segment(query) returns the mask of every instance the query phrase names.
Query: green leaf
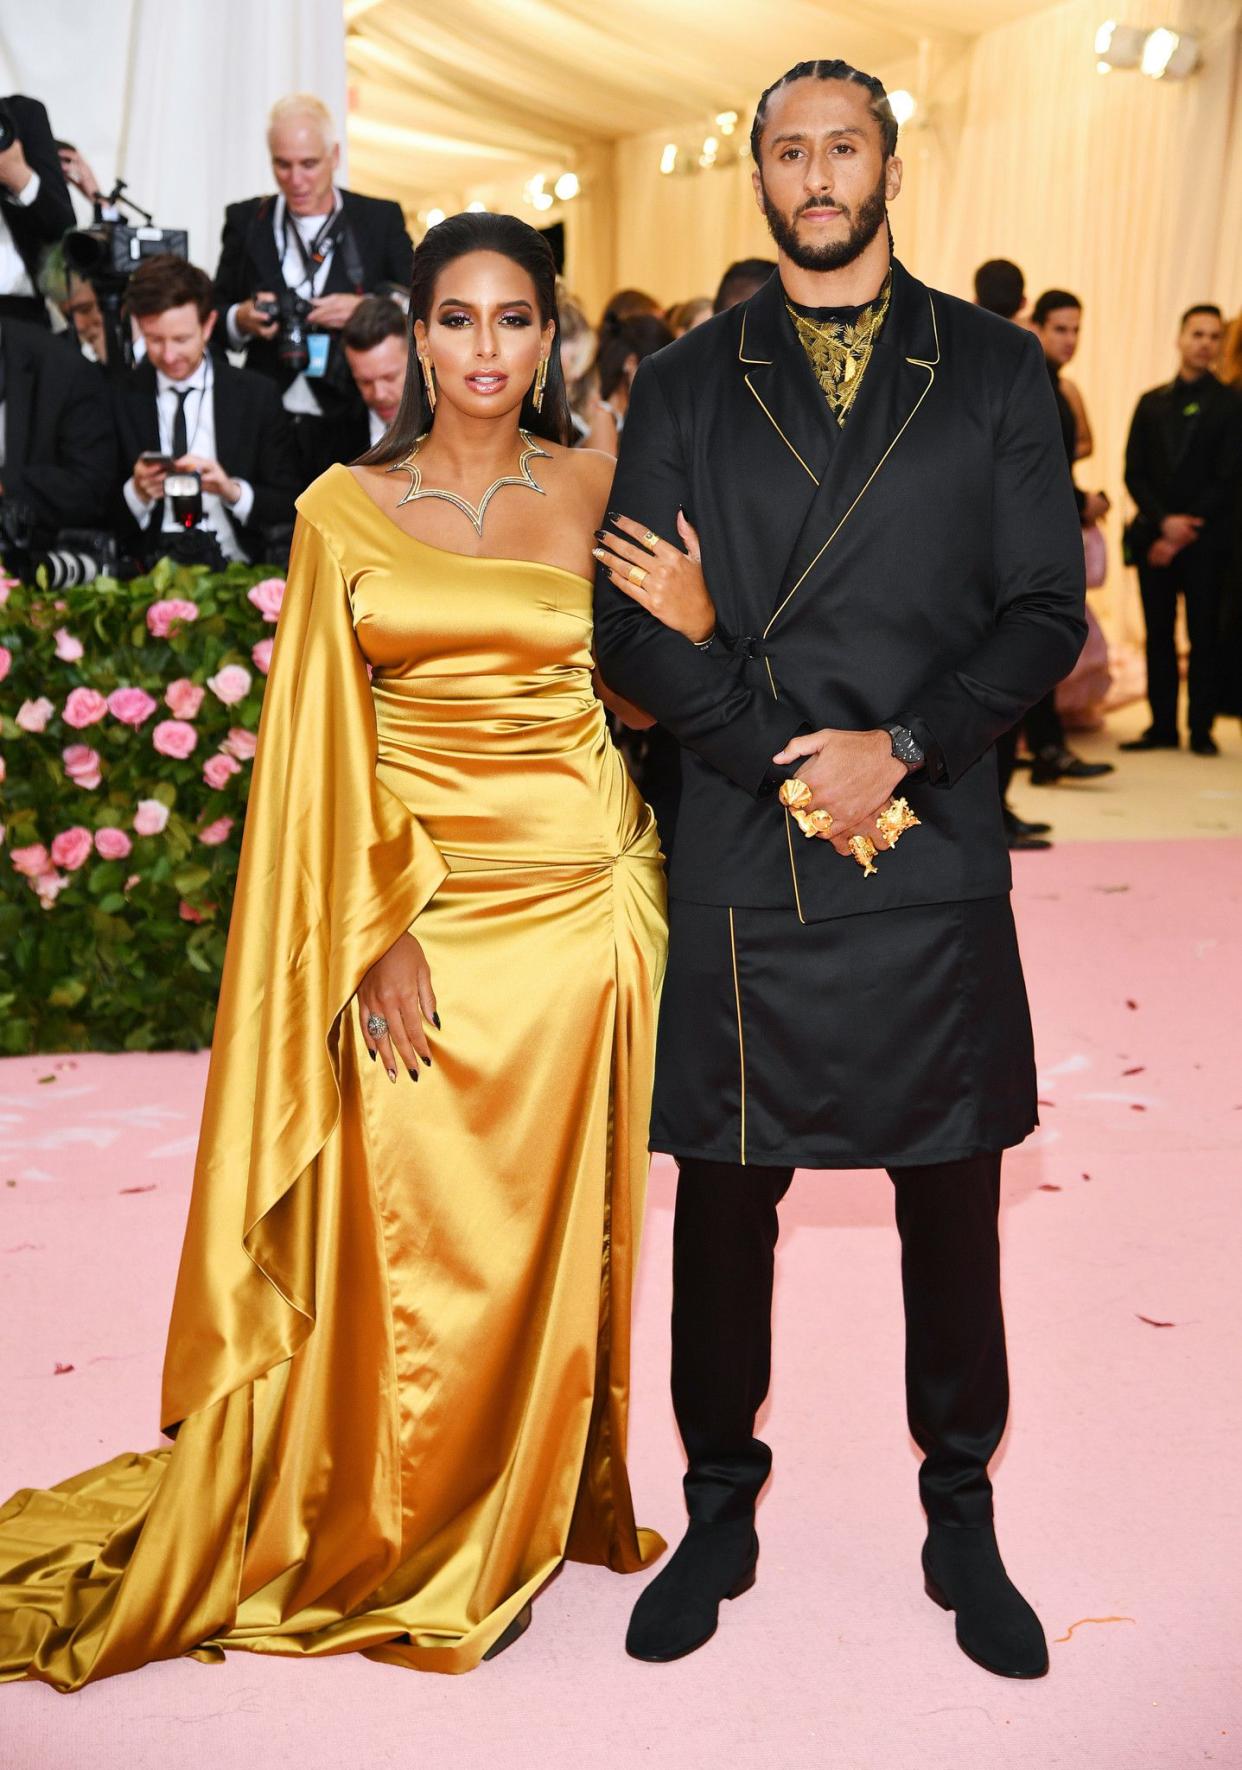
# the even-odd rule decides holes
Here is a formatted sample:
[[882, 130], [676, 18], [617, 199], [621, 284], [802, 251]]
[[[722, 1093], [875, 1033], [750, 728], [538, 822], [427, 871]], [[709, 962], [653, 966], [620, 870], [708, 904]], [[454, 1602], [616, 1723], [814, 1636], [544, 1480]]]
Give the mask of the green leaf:
[[188, 896], [199, 889], [211, 879], [211, 868], [198, 864], [192, 864], [177, 869], [173, 876], [173, 883], [182, 896]]
[[79, 978], [70, 978], [64, 980], [53, 988], [47, 998], [49, 1005], [57, 1007], [74, 1007], [87, 993], [87, 984]]

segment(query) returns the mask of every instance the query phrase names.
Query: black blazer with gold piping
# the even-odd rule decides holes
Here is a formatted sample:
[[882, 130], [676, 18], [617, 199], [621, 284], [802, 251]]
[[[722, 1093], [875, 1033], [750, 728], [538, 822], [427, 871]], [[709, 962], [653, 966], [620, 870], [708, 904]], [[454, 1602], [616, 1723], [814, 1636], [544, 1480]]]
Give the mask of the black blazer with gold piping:
[[[1072, 668], [1086, 636], [1081, 532], [1043, 351], [1030, 333], [924, 285], [894, 263], [892, 306], [844, 431], [835, 424], [791, 323], [777, 274], [748, 302], [697, 328], [643, 363], [634, 383], [610, 505], [671, 538], [679, 505], [700, 532], [704, 571], [721, 623], [710, 651], [700, 652], [599, 576], [595, 606], [597, 661], [609, 685], [647, 710], [682, 743], [682, 788], [670, 882], [672, 895], [700, 903], [789, 908], [807, 921], [907, 905], [959, 901], [1007, 892], [1011, 882], [992, 745]], [[922, 823], [869, 879], [824, 842], [804, 839], [777, 802], [771, 758], [799, 728], [867, 729], [897, 720], [924, 738], [933, 776], [905, 788]]]

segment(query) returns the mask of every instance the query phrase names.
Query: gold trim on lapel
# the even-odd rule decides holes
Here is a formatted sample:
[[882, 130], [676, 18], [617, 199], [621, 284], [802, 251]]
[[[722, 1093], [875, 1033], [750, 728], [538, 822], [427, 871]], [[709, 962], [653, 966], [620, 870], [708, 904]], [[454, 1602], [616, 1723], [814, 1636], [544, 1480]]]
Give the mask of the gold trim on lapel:
[[[746, 387], [790, 453], [818, 491], [825, 465], [836, 442], [836, 427], [802, 347], [787, 319], [784, 291], [777, 272], [742, 308], [738, 355]], [[767, 354], [750, 356], [747, 346], [748, 333], [757, 340], [752, 347]], [[776, 415], [776, 409], [782, 413], [784, 423]]]
[[749, 374], [744, 377], [747, 386], [781, 438], [818, 488], [820, 480], [791, 442], [751, 382]]
[[936, 355], [931, 358], [907, 356], [905, 362], [927, 370], [928, 379], [902, 424], [892, 438], [867, 479], [832, 529], [828, 536], [793, 584], [768, 621], [762, 636], [766, 639], [780, 616], [844, 525], [874, 481], [913, 419], [934, 382], [935, 374], [941, 355], [934, 301], [929, 290], [928, 300]]

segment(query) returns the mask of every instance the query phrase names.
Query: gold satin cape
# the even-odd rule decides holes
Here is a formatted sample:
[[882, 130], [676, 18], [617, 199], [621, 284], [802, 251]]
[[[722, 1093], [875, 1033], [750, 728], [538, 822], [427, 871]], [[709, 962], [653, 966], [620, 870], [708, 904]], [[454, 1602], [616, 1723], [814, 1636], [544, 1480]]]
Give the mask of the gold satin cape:
[[[174, 1446], [113, 1459], [48, 1491], [22, 1490], [0, 1509], [0, 1678], [35, 1677], [66, 1691], [155, 1659], [236, 1649], [300, 1655], [353, 1651], [417, 1669], [468, 1671], [566, 1556], [631, 1572], [664, 1546], [634, 1523], [625, 1465], [631, 1280], [645, 1180], [655, 1007], [665, 952], [663, 880], [652, 818], [626, 777], [590, 687], [590, 584], [533, 562], [469, 559], [412, 541], [381, 512], [346, 468], [334, 468], [304, 494], [260, 728], [186, 1233], [165, 1359], [161, 1421]], [[427, 949], [444, 1025], [418, 1086], [367, 1061], [353, 998], [367, 968], [411, 927]]]

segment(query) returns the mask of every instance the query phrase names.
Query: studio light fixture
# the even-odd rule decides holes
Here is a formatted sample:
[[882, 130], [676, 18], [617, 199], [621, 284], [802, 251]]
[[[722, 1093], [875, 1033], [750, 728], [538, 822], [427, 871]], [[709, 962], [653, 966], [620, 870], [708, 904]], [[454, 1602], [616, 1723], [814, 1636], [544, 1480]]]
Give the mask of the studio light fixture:
[[427, 228], [429, 229], [442, 223], [446, 218], [446, 213], [443, 209], [436, 207], [427, 211], [425, 219]]
[[1195, 70], [1199, 62], [1199, 47], [1196, 37], [1181, 34], [1167, 27], [1159, 27], [1149, 33], [1144, 43], [1139, 70], [1150, 78], [1177, 80], [1185, 78]]
[[889, 107], [899, 127], [907, 125], [913, 117], [918, 107], [916, 99], [908, 90], [898, 89], [888, 94]]
[[553, 188], [556, 199], [563, 202], [570, 201], [579, 195], [581, 187], [578, 175], [571, 171], [566, 171], [557, 178]]

